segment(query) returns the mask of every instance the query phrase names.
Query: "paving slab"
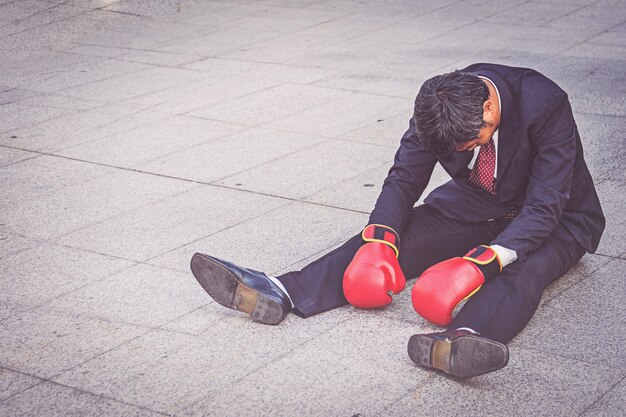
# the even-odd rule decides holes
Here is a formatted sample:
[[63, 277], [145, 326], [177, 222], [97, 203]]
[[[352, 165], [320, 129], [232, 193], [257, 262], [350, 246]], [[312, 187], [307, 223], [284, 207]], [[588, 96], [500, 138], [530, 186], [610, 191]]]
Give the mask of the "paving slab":
[[175, 116], [173, 117], [164, 117], [139, 127], [111, 135], [58, 151], [57, 154], [77, 159], [121, 167], [130, 167], [181, 150], [245, 129], [241, 126], [218, 121], [206, 120], [184, 116]]
[[132, 266], [132, 262], [47, 243], [41, 243], [37, 246], [0, 258], [0, 285], [1, 290], [0, 298], [1, 302], [26, 305], [31, 307], [36, 306], [61, 295], [102, 280], [114, 273]]
[[243, 5], [236, 8], [237, 13], [241, 15], [241, 18], [227, 22], [220, 25], [221, 30], [226, 30], [237, 29], [244, 27], [249, 30], [255, 30], [284, 33], [291, 33], [345, 16], [348, 13], [334, 10], [308, 9], [297, 7], [282, 6], [275, 4], [270, 7], [263, 4], [256, 4], [252, 3], [248, 5]]
[[151, 51], [138, 51], [127, 53], [117, 58], [118, 61], [124, 61], [148, 64], [171, 67], [179, 67], [193, 63], [201, 59], [201, 58], [197, 56]]
[[626, 244], [623, 239], [626, 227], [626, 219], [623, 214], [623, 197], [626, 186], [623, 181], [610, 179], [602, 182], [596, 187], [606, 219], [606, 225], [597, 253], [612, 256], [619, 256], [626, 252]]
[[123, 102], [126, 105], [141, 109], [146, 109], [163, 114], [184, 114], [211, 105], [273, 87], [285, 83], [280, 78], [264, 77], [251, 77], [247, 75], [230, 76], [222, 74], [214, 75], [205, 74], [205, 78], [202, 82], [190, 83], [184, 86], [176, 86], [140, 96]]
[[17, 211], [20, 201], [33, 201], [44, 197], [53, 195], [67, 186], [102, 177], [112, 172], [111, 168], [43, 155], [0, 168], [0, 176], [3, 186], [3, 198], [0, 202], [0, 206], [5, 210], [10, 207]]
[[[360, 232], [367, 220], [367, 215], [334, 208], [296, 202], [292, 202], [236, 225], [151, 259], [149, 263], [179, 270], [190, 274], [189, 263], [194, 252], [201, 252], [250, 268], [272, 274], [289, 266], [295, 262], [331, 247]], [[318, 232], [325, 229], [325, 233]]]
[[595, 403], [581, 414], [581, 416], [588, 417], [622, 415], [626, 413], [626, 381], [623, 380], [615, 386]]
[[[479, 45], [483, 49], [495, 48], [508, 49], [515, 51], [526, 51], [535, 53], [558, 54], [586, 40], [602, 31], [583, 27], [571, 28], [541, 27], [532, 27], [528, 28], [520, 25], [494, 24], [487, 25], [469, 25], [436, 37], [424, 42], [425, 45], [434, 45], [442, 47], [458, 47]], [[490, 29], [502, 34], [496, 38], [486, 36]]]
[[583, 27], [587, 30], [592, 29], [600, 33], [610, 29], [618, 24], [623, 23], [626, 19], [626, 8], [622, 7], [611, 7], [611, 8], [593, 5], [589, 5], [550, 22], [549, 26], [553, 27], [568, 28], [579, 28]]
[[2, 402], [15, 395], [42, 382], [41, 379], [2, 368], [0, 368], [0, 412], [2, 409]]
[[379, 146], [334, 140], [328, 140], [308, 148], [274, 160], [259, 166], [228, 177], [224, 179], [215, 181], [215, 184], [290, 198], [300, 199], [359, 174], [388, 162], [389, 158], [379, 152]]
[[532, 1], [519, 4], [509, 7], [502, 11], [498, 11], [496, 14], [489, 16], [489, 21], [495, 22], [501, 24], [533, 26], [540, 26], [549, 25], [553, 22], [577, 11], [586, 5], [575, 2], [565, 3], [558, 3]]
[[200, 186], [167, 199], [142, 207], [68, 234], [58, 239], [59, 243], [100, 253], [105, 253], [127, 259], [139, 261], [145, 260], [193, 241], [285, 204], [285, 200], [251, 193], [243, 193], [231, 190], [207, 186]]
[[[406, 74], [410, 76], [420, 76], [433, 71], [437, 71], [444, 66], [459, 60], [465, 56], [470, 56], [471, 48], [467, 47], [447, 47], [443, 48], [439, 45], [424, 42], [418, 45], [409, 45], [393, 41], [375, 40], [362, 37], [353, 39], [344, 40], [294, 57], [284, 62], [289, 64], [327, 68], [348, 72], [384, 75], [392, 77], [396, 77]], [[372, 49], [379, 51], [375, 60], [372, 60]]]
[[[432, 416], [447, 415], [554, 415], [562, 416], [579, 415], [624, 376], [620, 372], [605, 366], [585, 363], [529, 349], [511, 348], [509, 365], [502, 370], [463, 382], [457, 382], [433, 374], [425, 382], [416, 384], [408, 392], [406, 396], [375, 415], [385, 416], [404, 415]], [[415, 368], [416, 373], [425, 372]]]
[[207, 58], [185, 66], [183, 68], [223, 75], [231, 77], [246, 74], [250, 78], [254, 73], [254, 78], [266, 78], [279, 80], [284, 82], [293, 83], [308, 84], [325, 78], [336, 73], [336, 71], [318, 68], [312, 68], [304, 66], [289, 65], [272, 63], [263, 63], [222, 58]]
[[22, 105], [38, 107], [47, 107], [65, 109], [80, 111], [87, 111], [101, 105], [97, 102], [92, 100], [82, 100], [65, 97], [52, 94], [41, 94], [37, 93], [30, 97], [19, 100]]
[[0, 147], [0, 167], [3, 167], [24, 160], [33, 158], [39, 156], [39, 154], [22, 150], [4, 147]]
[[38, 123], [57, 118], [73, 113], [73, 111], [68, 109], [63, 109], [44, 107], [27, 106], [17, 102], [10, 103], [0, 106], [0, 116], [3, 120], [3, 124], [0, 128], [0, 133], [3, 134], [10, 131], [28, 126], [32, 124]]
[[625, 49], [623, 45], [599, 44], [597, 43], [587, 42], [575, 46], [563, 52], [564, 55], [588, 58], [615, 59], [625, 61], [623, 53]]
[[37, 79], [20, 85], [20, 88], [32, 91], [44, 93], [54, 92], [66, 88], [90, 83], [101, 80], [148, 69], [149, 65], [131, 62], [123, 62], [106, 59], [92, 60], [86, 62], [82, 62], [62, 68], [44, 75]]
[[78, 416], [87, 416], [120, 415], [138, 417], [152, 417], [161, 416], [162, 414], [92, 394], [84, 391], [70, 388], [54, 383], [45, 382], [14, 396], [8, 400], [0, 403], [0, 414], [15, 417], [42, 415], [53, 417]]
[[[304, 198], [304, 200], [367, 213], [372, 211], [382, 188], [383, 182], [386, 177], [389, 170], [393, 164], [393, 156], [395, 149], [389, 148], [388, 154], [389, 156], [388, 163], [384, 164], [348, 179], [332, 185]], [[428, 194], [437, 187], [450, 180], [449, 176], [440, 165], [437, 165], [431, 177], [429, 184], [415, 204], [421, 204]], [[344, 193], [347, 189], [352, 190], [350, 194]]]
[[[357, 93], [301, 112], [297, 114], [281, 118], [263, 125], [265, 127], [307, 134], [316, 134], [328, 137], [340, 137], [345, 134], [381, 119], [399, 114], [412, 106], [412, 100], [401, 98], [381, 96]], [[344, 109], [349, 109], [359, 105], [360, 110], [356, 112], [345, 112]], [[343, 117], [335, 117], [341, 113]]]
[[406, 352], [406, 342], [416, 329], [410, 325], [392, 322], [372, 316], [358, 316], [335, 327], [326, 333], [300, 346], [292, 352], [258, 371], [247, 375], [234, 386], [227, 387], [180, 411], [180, 415], [204, 415], [208, 410], [219, 415], [270, 414], [278, 416], [307, 415], [373, 415], [386, 405], [394, 402], [415, 385], [425, 382], [429, 376], [425, 373], [417, 371], [411, 366], [407, 366], [410, 361]]
[[387, 146], [395, 150], [398, 148], [401, 138], [408, 128], [410, 119], [412, 118], [411, 111], [408, 107], [405, 111], [402, 111], [395, 115], [389, 117], [377, 119], [371, 123], [359, 128], [346, 133], [339, 138], [357, 142], [362, 142], [382, 145]]
[[[198, 185], [193, 183], [151, 175], [145, 175], [134, 172], [109, 168], [107, 175], [67, 185], [51, 193], [44, 191], [34, 195], [21, 195], [18, 184], [0, 205], [3, 209], [6, 220], [11, 226], [13, 232], [43, 239], [53, 239], [120, 214], [136, 209], [189, 190]], [[31, 187], [46, 186], [37, 181], [27, 183]]]
[[[345, 315], [337, 315], [330, 320], [314, 319], [304, 327], [300, 318], [293, 316], [277, 327], [260, 325], [239, 314], [226, 317], [197, 338], [177, 332], [154, 331], [147, 334], [57, 377], [55, 381], [71, 386], [79, 386], [92, 392], [134, 404], [148, 406], [152, 409], [169, 414], [190, 406], [202, 398], [221, 389], [262, 368], [287, 354], [294, 348], [350, 318]], [[142, 358], [136, 361], [133, 357]]]
[[108, 135], [120, 132], [154, 121], [162, 115], [148, 111], [141, 111], [136, 109], [118, 105], [104, 106], [99, 105], [95, 107], [91, 105], [88, 110], [76, 112], [67, 116], [23, 127], [0, 135], [0, 143], [10, 146], [31, 150], [42, 151], [52, 151], [61, 149], [104, 137]]
[[188, 38], [154, 48], [157, 50], [165, 52], [175, 52], [200, 56], [205, 57], [212, 57], [221, 54], [274, 37], [281, 33], [275, 31], [255, 30], [248, 30], [245, 26], [228, 30], [217, 30], [214, 28], [209, 28], [206, 34]]
[[3, 337], [0, 353], [0, 366], [46, 379], [86, 361], [145, 333], [147, 329], [125, 324], [116, 323], [41, 308], [16, 314], [2, 321]]
[[595, 271], [586, 279], [573, 286], [548, 302], [537, 311], [530, 324], [514, 342], [514, 345], [571, 358], [600, 366], [607, 366], [624, 373], [626, 360], [626, 349], [619, 334], [614, 331], [625, 326], [625, 308], [622, 302], [626, 294], [622, 284], [626, 266], [626, 260], [616, 259]]
[[59, 91], [58, 94], [81, 99], [97, 98], [97, 100], [103, 103], [111, 103], [129, 99], [164, 89], [203, 79], [203, 74], [178, 68], [158, 67], [154, 67], [145, 70], [103, 80], [76, 87], [70, 87]]
[[37, 93], [30, 91], [14, 88], [0, 86], [0, 105], [8, 104], [10, 103], [24, 100], [26, 98], [31, 97], [38, 94]]
[[54, 299], [47, 303], [45, 307], [80, 315], [99, 318], [112, 322], [127, 323], [147, 327], [159, 327], [203, 307], [211, 301], [198, 287], [196, 280], [188, 273], [183, 273], [153, 266], [140, 264], [126, 269], [65, 295]]
[[0, 226], [0, 260], [12, 254], [20, 252], [40, 245], [42, 242], [38, 240], [10, 233], [6, 230], [7, 226], [3, 222]]
[[304, 152], [308, 149], [324, 141], [324, 138], [269, 129], [255, 128], [246, 128], [242, 126], [237, 126], [229, 130], [236, 132], [208, 142], [141, 163], [134, 165], [136, 169], [162, 175], [175, 176], [186, 179], [204, 182], [214, 182], [233, 175], [268, 164], [272, 165], [274, 160], [299, 152]]
[[285, 116], [298, 113], [314, 107], [340, 99], [350, 95], [348, 92], [312, 86], [305, 86], [288, 83], [259, 92], [206, 107], [201, 110], [190, 112], [189, 115], [203, 118], [237, 123], [252, 126], [263, 124]]

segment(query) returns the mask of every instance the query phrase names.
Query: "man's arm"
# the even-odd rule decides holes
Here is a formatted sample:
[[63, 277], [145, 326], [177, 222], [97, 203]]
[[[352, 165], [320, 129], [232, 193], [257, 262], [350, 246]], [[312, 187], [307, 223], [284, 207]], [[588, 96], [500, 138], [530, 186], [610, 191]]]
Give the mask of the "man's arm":
[[406, 281], [397, 259], [401, 246], [400, 238], [401, 228], [408, 213], [427, 185], [437, 159], [419, 143], [416, 136], [413, 122], [411, 119], [408, 130], [403, 136], [392, 167], [384, 183], [382, 190], [368, 224], [363, 231], [362, 236], [365, 243], [357, 252], [345, 271], [343, 279], [343, 291], [347, 301], [355, 307], [364, 308], [381, 308], [392, 302], [391, 293], [396, 294], [405, 289]]
[[394, 163], [390, 170], [369, 220], [368, 224], [380, 224], [390, 227], [400, 234], [405, 218], [428, 184], [437, 160], [433, 154], [420, 144], [416, 135], [414, 122], [410, 119], [409, 128], [402, 138], [400, 146], [395, 156]]
[[526, 258], [527, 254], [537, 248], [552, 232], [560, 220], [564, 208], [570, 196], [572, 177], [576, 154], [576, 128], [569, 102], [566, 94], [562, 92], [553, 96], [546, 102], [534, 128], [533, 135], [536, 154], [531, 167], [525, 200], [518, 215], [504, 231], [497, 236], [492, 243], [515, 251], [520, 259]]

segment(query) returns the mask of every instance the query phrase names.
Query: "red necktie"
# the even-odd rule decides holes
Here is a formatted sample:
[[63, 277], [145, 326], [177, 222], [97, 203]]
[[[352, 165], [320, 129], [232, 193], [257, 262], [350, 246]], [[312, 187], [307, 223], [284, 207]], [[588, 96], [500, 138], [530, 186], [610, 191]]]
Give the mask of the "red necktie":
[[469, 177], [470, 181], [494, 195], [496, 194], [496, 185], [494, 177], [496, 158], [495, 144], [492, 138], [487, 144], [481, 146], [477, 159]]

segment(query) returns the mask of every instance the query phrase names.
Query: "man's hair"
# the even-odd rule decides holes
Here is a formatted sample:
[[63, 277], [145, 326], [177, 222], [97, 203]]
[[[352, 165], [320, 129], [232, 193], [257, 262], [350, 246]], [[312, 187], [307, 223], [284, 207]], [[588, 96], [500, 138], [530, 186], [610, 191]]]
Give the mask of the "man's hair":
[[475, 74], [466, 72], [456, 71], [451, 73], [436, 76], [424, 82], [416, 98], [413, 118], [415, 125], [417, 137], [426, 147], [434, 153], [444, 157], [450, 155], [456, 144], [469, 141], [478, 137], [479, 130], [486, 125], [483, 120], [483, 104], [489, 97], [489, 91], [485, 83]]

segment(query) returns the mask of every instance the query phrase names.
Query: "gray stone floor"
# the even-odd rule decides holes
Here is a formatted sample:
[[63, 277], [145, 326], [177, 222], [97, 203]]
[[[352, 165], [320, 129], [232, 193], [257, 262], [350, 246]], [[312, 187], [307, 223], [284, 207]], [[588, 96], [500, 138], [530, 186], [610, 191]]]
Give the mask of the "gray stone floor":
[[[625, 285], [626, 265], [626, 140], [626, 0], [461, 1], [457, 0], [266, 0], [198, 1], [183, 0], [0, 0], [0, 416], [129, 415], [397, 416], [414, 415], [626, 415]], [[417, 368], [405, 353], [409, 335], [434, 329], [413, 312], [407, 290], [385, 311], [357, 311], [349, 306], [305, 320], [290, 315], [280, 327], [266, 327], [216, 305], [199, 287], [187, 267], [192, 252], [203, 251], [272, 273], [299, 268], [363, 228], [411, 113], [413, 99], [422, 81], [434, 75], [482, 61], [533, 67], [555, 79], [569, 94], [608, 223], [600, 248], [547, 290], [540, 308], [528, 327], [510, 344], [511, 362], [503, 371], [457, 383]], [[430, 187], [447, 180], [438, 169]]]

